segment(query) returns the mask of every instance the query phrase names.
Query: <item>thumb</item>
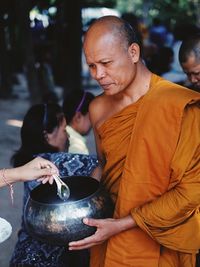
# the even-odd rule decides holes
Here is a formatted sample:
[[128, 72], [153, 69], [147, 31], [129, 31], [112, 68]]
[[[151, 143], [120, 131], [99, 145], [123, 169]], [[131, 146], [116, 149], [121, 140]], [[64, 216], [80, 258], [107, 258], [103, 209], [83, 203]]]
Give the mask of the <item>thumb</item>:
[[99, 224], [99, 219], [85, 218], [83, 219], [83, 223], [89, 226], [93, 226], [97, 227]]

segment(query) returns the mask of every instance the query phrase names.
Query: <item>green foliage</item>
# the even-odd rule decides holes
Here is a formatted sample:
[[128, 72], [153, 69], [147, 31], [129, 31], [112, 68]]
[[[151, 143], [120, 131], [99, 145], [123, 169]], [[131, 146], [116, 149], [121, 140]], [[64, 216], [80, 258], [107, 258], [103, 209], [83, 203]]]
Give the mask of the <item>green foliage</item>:
[[145, 20], [147, 24], [151, 24], [153, 18], [158, 17], [163, 21], [173, 26], [177, 23], [184, 23], [188, 22], [198, 24], [199, 11], [200, 7], [199, 0], [116, 0], [117, 8], [121, 13], [126, 12], [132, 12], [136, 15], [141, 17]]

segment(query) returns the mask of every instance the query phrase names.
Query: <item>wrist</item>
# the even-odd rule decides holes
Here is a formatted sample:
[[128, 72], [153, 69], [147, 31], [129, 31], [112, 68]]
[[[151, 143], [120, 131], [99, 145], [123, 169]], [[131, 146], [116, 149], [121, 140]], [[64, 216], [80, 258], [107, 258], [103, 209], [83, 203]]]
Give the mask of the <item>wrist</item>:
[[15, 182], [13, 179], [12, 175], [13, 177], [13, 174], [12, 169], [4, 168], [6, 169], [2, 169], [0, 175], [1, 173], [1, 178], [3, 181], [5, 185], [11, 184]]
[[117, 220], [118, 227], [119, 227], [121, 231], [125, 231], [130, 229], [136, 227], [136, 223], [133, 218], [133, 217], [129, 215], [129, 216], [121, 218]]
[[10, 170], [8, 169], [2, 169], [0, 172], [1, 181], [0, 185], [2, 186], [2, 181], [5, 183], [3, 184], [9, 186], [10, 191], [10, 195], [12, 204], [13, 204], [13, 199], [14, 201], [13, 196], [14, 192], [13, 187], [13, 181], [9, 174], [10, 172]]
[[19, 168], [18, 167], [16, 168], [6, 169], [5, 171], [5, 175], [7, 182], [12, 184], [13, 183], [14, 183], [18, 181], [22, 181], [19, 179], [20, 175], [20, 171], [18, 171]]

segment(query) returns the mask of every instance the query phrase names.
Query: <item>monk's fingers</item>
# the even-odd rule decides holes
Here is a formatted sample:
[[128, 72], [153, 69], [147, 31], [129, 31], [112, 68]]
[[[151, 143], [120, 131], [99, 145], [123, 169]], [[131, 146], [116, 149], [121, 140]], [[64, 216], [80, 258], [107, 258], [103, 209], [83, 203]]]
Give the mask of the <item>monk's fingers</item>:
[[91, 247], [96, 245], [99, 243], [88, 243], [90, 244], [86, 244], [80, 245], [76, 244], [72, 246], [69, 246], [69, 250], [79, 250], [91, 248]]
[[86, 218], [84, 218], [83, 221], [83, 223], [89, 226], [91, 226], [99, 228], [102, 222], [102, 220], [100, 219]]
[[90, 226], [96, 227], [97, 229], [94, 235], [90, 236], [78, 241], [73, 241], [69, 243], [69, 250], [77, 250], [85, 248], [89, 248], [95, 245], [97, 245], [103, 242], [109, 238], [113, 234], [110, 234], [111, 230], [113, 226], [113, 221], [116, 221], [112, 219], [100, 219], [84, 218], [83, 221], [86, 224]]
[[[70, 242], [69, 245], [69, 250], [77, 250], [85, 248], [89, 248], [95, 245], [97, 245], [105, 241], [106, 240], [104, 232], [101, 228], [97, 228], [97, 230], [94, 235], [87, 237], [81, 240], [75, 241]], [[92, 219], [92, 223], [90, 220], [90, 225], [94, 226], [94, 222]], [[96, 227], [96, 224], [95, 225]]]
[[97, 245], [103, 242], [100, 238], [100, 241], [98, 237], [99, 236], [93, 235], [92, 236], [84, 238], [84, 239], [77, 241], [73, 241], [69, 243], [69, 250], [79, 250], [89, 248], [93, 246]]
[[69, 243], [69, 248], [74, 247], [87, 246], [91, 246], [89, 245], [95, 243], [99, 241], [98, 238], [98, 236], [96, 236], [96, 232], [94, 235], [87, 237], [83, 239], [77, 241], [73, 241]]

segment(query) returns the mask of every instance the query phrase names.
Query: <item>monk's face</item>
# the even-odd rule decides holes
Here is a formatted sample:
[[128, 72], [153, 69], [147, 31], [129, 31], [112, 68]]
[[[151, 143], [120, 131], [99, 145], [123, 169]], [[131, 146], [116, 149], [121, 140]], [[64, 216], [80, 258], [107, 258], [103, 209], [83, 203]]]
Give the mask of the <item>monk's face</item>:
[[89, 32], [86, 36], [84, 43], [84, 50], [86, 58], [87, 63], [89, 67], [91, 75], [99, 84], [107, 95], [113, 95], [123, 91], [127, 89], [131, 86], [134, 81], [136, 73], [136, 64], [139, 59], [138, 45], [133, 43], [130, 47], [126, 47], [126, 46], [120, 38], [109, 32], [105, 32], [100, 27]]
[[197, 62], [194, 54], [192, 52], [190, 56], [189, 56], [187, 61], [181, 64], [184, 71], [188, 77], [189, 81], [192, 83], [195, 88], [200, 90], [200, 62]]

